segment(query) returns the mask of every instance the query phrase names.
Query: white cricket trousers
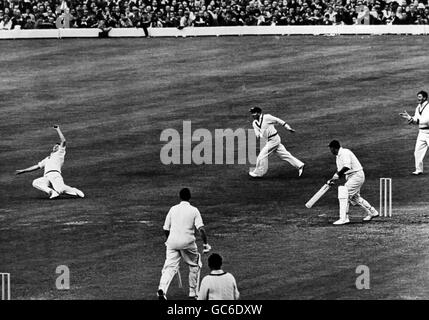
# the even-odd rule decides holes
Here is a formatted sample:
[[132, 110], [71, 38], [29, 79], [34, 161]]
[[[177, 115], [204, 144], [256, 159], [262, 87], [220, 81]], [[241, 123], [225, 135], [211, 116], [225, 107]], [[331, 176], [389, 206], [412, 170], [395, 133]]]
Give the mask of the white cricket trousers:
[[35, 188], [49, 194], [54, 190], [60, 194], [65, 193], [71, 195], [77, 195], [75, 188], [69, 186], [65, 184], [63, 178], [60, 173], [55, 171], [56, 172], [49, 172], [44, 176], [40, 178], [34, 180], [32, 184]]
[[423, 161], [429, 145], [429, 130], [419, 130], [415, 146], [414, 156], [415, 158], [415, 167], [417, 172], [423, 172]]
[[298, 159], [293, 156], [284, 146], [281, 142], [280, 136], [277, 133], [277, 135], [269, 139], [265, 145], [261, 150], [257, 158], [256, 166], [253, 172], [257, 176], [261, 177], [267, 173], [268, 169], [268, 157], [274, 152], [283, 160], [289, 162], [293, 166], [298, 169], [305, 164]]
[[179, 270], [179, 265], [181, 257], [189, 267], [189, 296], [195, 297], [199, 290], [200, 271], [202, 267], [201, 259], [196, 244], [194, 245], [196, 246], [185, 249], [172, 249], [167, 247], [166, 252], [166, 259], [162, 271], [162, 273], [159, 285], [159, 289], [162, 289], [165, 294], [167, 293], [169, 286], [175, 275]]
[[360, 196], [360, 190], [362, 186], [365, 181], [365, 175], [363, 170], [361, 170], [346, 176], [346, 180], [345, 187], [347, 187], [349, 199], [349, 203], [353, 205], [353, 206], [358, 205], [362, 207], [367, 213], [371, 213], [371, 209], [372, 207], [365, 199]]

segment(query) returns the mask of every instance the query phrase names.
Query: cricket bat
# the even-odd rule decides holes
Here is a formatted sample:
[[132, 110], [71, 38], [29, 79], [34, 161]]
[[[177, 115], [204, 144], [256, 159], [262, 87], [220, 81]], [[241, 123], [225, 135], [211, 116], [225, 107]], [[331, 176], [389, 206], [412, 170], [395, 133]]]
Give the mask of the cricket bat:
[[308, 208], [311, 208], [325, 193], [329, 190], [331, 186], [327, 183], [325, 183], [317, 192], [317, 193], [313, 195], [313, 197], [304, 205]]

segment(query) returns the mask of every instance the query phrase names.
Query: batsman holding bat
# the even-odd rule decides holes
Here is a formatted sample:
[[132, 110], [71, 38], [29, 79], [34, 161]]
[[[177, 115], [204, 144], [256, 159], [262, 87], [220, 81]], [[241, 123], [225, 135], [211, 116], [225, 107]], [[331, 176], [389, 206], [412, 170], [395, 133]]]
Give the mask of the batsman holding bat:
[[360, 196], [360, 190], [365, 180], [363, 168], [357, 158], [351, 150], [341, 147], [341, 146], [338, 140], [332, 140], [329, 145], [332, 154], [336, 156], [337, 171], [328, 182], [328, 184], [333, 185], [340, 177], [345, 176], [346, 182], [344, 186], [338, 186], [339, 211], [340, 219], [334, 222], [334, 225], [340, 225], [349, 223], [348, 210], [349, 212], [349, 204], [362, 206], [361, 207], [366, 211], [367, 215], [362, 221], [369, 221], [374, 217], [378, 216], [379, 214], [376, 209], [369, 204], [365, 199]]
[[330, 181], [328, 181], [319, 189], [317, 193], [313, 195], [313, 196], [305, 205], [307, 208], [311, 208], [325, 193], [329, 190], [331, 186]]

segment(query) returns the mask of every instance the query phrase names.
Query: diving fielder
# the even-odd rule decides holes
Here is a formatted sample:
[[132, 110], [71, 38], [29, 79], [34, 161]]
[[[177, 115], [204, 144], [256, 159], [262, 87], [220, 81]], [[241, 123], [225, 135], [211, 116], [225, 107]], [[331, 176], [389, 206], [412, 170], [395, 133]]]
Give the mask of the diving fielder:
[[399, 114], [404, 118], [408, 120], [408, 124], [415, 124], [419, 126], [419, 131], [416, 142], [415, 147], [414, 155], [415, 159], [415, 171], [411, 174], [418, 175], [423, 174], [423, 161], [427, 150], [429, 145], [429, 110], [428, 93], [424, 91], [421, 91], [417, 93], [418, 106], [416, 107], [414, 116], [412, 117], [405, 111]]
[[249, 110], [254, 120], [252, 124], [257, 138], [263, 138], [267, 141], [264, 147], [261, 149], [256, 162], [256, 166], [254, 170], [249, 172], [249, 175], [256, 178], [265, 175], [268, 170], [268, 158], [274, 151], [283, 160], [288, 162], [293, 166], [298, 169], [298, 176], [301, 176], [304, 168], [304, 163], [292, 155], [283, 145], [275, 127], [275, 125], [281, 125], [291, 132], [295, 132], [295, 130], [291, 128], [289, 124], [282, 120], [269, 114], [263, 114], [261, 108], [257, 107], [253, 107]]
[[54, 128], [57, 132], [60, 138], [61, 142], [54, 145], [51, 154], [36, 165], [20, 170], [16, 170], [17, 175], [28, 172], [31, 172], [40, 169], [44, 169], [44, 176], [33, 181], [32, 186], [42, 191], [49, 195], [49, 199], [55, 198], [64, 193], [82, 198], [84, 197], [84, 193], [78, 189], [67, 185], [64, 182], [61, 173], [61, 169], [64, 163], [64, 159], [66, 152], [66, 140], [59, 127], [55, 124]]
[[332, 223], [335, 225], [342, 225], [350, 222], [348, 216], [349, 204], [361, 206], [366, 212], [367, 216], [363, 218], [363, 221], [369, 221], [374, 217], [379, 215], [378, 211], [368, 203], [365, 199], [360, 196], [360, 190], [365, 180], [365, 175], [362, 166], [357, 158], [351, 150], [341, 147], [339, 141], [333, 139], [329, 145], [332, 154], [336, 156], [337, 171], [328, 182], [329, 184], [333, 185], [335, 181], [344, 175], [346, 180], [345, 186], [338, 186], [339, 211], [340, 219]]

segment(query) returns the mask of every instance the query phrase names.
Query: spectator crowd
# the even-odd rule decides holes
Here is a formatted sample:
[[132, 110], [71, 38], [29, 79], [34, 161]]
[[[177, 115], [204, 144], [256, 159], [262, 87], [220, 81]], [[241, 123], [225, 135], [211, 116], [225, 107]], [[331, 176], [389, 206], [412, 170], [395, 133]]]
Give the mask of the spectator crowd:
[[429, 7], [428, 0], [275, 0], [72, 0], [66, 1], [58, 0], [54, 1], [32, 0], [0, 0], [0, 30], [55, 28], [62, 26], [73, 28], [144, 28], [147, 33], [147, 28], [168, 27], [182, 28], [191, 26], [196, 27], [209, 26], [304, 25], [379, 24], [428, 24], [429, 16]]

